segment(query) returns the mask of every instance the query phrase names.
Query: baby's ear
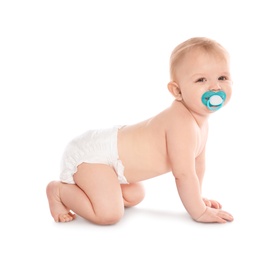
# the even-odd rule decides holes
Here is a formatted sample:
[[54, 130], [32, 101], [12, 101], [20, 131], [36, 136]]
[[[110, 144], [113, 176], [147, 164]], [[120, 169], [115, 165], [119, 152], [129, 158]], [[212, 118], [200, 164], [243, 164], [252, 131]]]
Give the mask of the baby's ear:
[[170, 81], [167, 86], [168, 86], [168, 89], [170, 93], [174, 96], [177, 101], [181, 101], [182, 99], [182, 94], [180, 88], [176, 82], [172, 81]]

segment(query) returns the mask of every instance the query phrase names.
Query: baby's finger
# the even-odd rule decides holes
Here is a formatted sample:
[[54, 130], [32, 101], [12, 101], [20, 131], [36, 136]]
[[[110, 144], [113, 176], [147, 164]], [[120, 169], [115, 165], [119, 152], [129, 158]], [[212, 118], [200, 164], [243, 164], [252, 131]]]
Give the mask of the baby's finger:
[[225, 220], [230, 222], [234, 220], [233, 216], [227, 212], [223, 211], [220, 211], [218, 215], [219, 217]]
[[222, 205], [218, 202], [214, 200], [210, 200], [211, 204], [211, 207], [218, 209], [221, 209], [222, 207]]
[[203, 198], [203, 200], [206, 206], [208, 207], [212, 207], [212, 204], [210, 200]]

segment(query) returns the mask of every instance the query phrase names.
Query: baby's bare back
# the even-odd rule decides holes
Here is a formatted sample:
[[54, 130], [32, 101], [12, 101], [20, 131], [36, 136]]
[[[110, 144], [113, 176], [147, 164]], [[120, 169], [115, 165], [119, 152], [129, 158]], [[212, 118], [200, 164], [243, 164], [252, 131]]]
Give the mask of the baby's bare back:
[[166, 136], [164, 127], [159, 120], [160, 116], [159, 115], [155, 117], [137, 124], [123, 127], [119, 129], [118, 138], [118, 146], [119, 156], [125, 168], [124, 175], [129, 183], [136, 182], [154, 177], [170, 171], [170, 166], [168, 160], [166, 145]]

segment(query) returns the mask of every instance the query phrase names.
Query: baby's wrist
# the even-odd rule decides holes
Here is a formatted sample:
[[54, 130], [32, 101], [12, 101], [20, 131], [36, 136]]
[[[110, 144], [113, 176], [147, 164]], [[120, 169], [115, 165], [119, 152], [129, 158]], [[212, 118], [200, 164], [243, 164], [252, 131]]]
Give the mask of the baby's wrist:
[[192, 218], [196, 221], [197, 221], [205, 214], [207, 210], [207, 206], [205, 206], [205, 208], [203, 212], [195, 218]]

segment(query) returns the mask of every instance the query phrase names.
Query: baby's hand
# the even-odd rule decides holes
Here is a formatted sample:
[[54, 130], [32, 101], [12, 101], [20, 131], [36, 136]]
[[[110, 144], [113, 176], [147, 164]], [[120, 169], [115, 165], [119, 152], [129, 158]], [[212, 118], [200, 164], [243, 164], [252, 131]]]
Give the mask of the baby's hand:
[[209, 207], [217, 209], [221, 209], [222, 207], [222, 205], [218, 202], [214, 200], [210, 200], [205, 198], [202, 198], [206, 206]]
[[224, 223], [233, 221], [233, 216], [229, 213], [218, 208], [208, 207], [207, 205], [205, 212], [197, 219], [196, 220], [197, 222], [212, 223], [216, 222], [217, 223]]

